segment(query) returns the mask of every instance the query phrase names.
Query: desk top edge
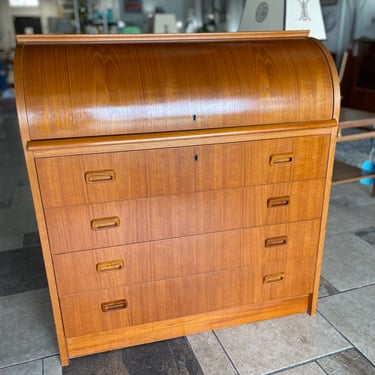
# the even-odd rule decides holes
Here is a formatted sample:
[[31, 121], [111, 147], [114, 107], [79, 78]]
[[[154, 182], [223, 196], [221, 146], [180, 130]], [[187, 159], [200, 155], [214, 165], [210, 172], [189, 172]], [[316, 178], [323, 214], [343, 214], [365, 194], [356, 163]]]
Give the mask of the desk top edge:
[[173, 43], [186, 42], [200, 42], [219, 41], [217, 42], [240, 40], [254, 40], [266, 38], [272, 39], [295, 38], [308, 38], [309, 30], [295, 31], [245, 32], [210, 33], [178, 34], [113, 34], [91, 35], [74, 34], [54, 35], [16, 35], [17, 44], [21, 45], [44, 44], [95, 44], [99, 43], [103, 44], [124, 43], [162, 43], [169, 42]]

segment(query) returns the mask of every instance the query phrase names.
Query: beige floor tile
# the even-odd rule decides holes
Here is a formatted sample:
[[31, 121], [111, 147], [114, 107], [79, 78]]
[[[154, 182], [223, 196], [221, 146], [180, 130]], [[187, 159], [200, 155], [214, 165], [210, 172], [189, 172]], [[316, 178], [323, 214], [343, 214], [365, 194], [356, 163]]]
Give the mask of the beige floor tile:
[[[369, 205], [364, 208], [360, 210], [358, 209], [353, 212], [357, 215], [357, 220], [361, 222], [364, 222], [368, 224], [368, 226], [374, 226], [375, 220], [375, 204], [371, 204], [373, 205]], [[375, 197], [371, 199], [373, 199], [374, 203], [375, 201]]]
[[327, 236], [325, 243], [325, 248], [322, 269], [322, 277], [325, 279], [337, 289], [343, 291], [375, 283], [375, 247], [352, 233], [344, 233]]
[[283, 375], [326, 375], [326, 373], [317, 363], [313, 362], [307, 364], [298, 366], [278, 373], [278, 374]]
[[375, 285], [365, 287], [336, 295], [324, 298], [319, 301], [318, 308], [319, 312], [327, 319], [359, 350], [373, 363], [375, 363], [375, 347], [374, 343], [375, 333], [375, 322], [374, 318], [375, 304]]
[[224, 329], [216, 331], [218, 337], [240, 375], [252, 374], [250, 375], [264, 374], [286, 368], [341, 350], [352, 347], [322, 316], [311, 317], [307, 314], [297, 314], [291, 316]]
[[192, 348], [200, 364], [205, 375], [228, 375], [237, 374], [230, 361], [216, 337], [214, 333], [211, 331], [209, 332], [204, 332], [199, 334], [191, 335], [187, 337]]
[[26, 362], [57, 354], [57, 346], [49, 296], [47, 288], [38, 290], [6, 296], [0, 298], [0, 316], [3, 320], [0, 329], [0, 367], [4, 367], [12, 365]]
[[31, 362], [8, 367], [6, 368], [0, 369], [0, 375], [43, 375], [43, 369], [42, 360], [39, 360]]
[[357, 213], [352, 210], [331, 204], [330, 204], [329, 208], [327, 225], [326, 230], [327, 235], [335, 234], [339, 233], [352, 232], [369, 226], [368, 220], [364, 219], [359, 219]]
[[324, 370], [327, 374], [332, 375], [366, 375], [375, 374], [375, 368], [368, 359], [363, 356], [363, 355], [354, 348], [341, 352], [319, 359], [317, 362]]
[[59, 356], [54, 356], [43, 359], [43, 368], [44, 372], [43, 375], [62, 375], [62, 367], [61, 365]]
[[352, 182], [354, 183], [343, 184], [332, 186], [331, 193], [331, 204], [337, 205], [346, 208], [350, 209], [357, 208], [364, 208], [368, 206], [374, 204], [375, 206], [375, 201], [371, 195], [372, 187], [368, 185], [361, 184], [357, 182]]

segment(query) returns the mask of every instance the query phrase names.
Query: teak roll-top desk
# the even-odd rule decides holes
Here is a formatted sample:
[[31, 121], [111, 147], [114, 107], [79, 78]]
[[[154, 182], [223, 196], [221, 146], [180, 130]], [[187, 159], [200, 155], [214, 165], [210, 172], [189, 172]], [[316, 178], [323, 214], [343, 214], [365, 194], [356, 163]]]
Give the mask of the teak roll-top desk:
[[317, 301], [340, 102], [339, 84], [334, 64], [327, 50], [304, 32], [114, 36], [18, 36], [15, 60], [16, 99], [21, 133], [40, 235], [62, 364], [67, 365], [70, 358], [298, 312], [315, 314]]

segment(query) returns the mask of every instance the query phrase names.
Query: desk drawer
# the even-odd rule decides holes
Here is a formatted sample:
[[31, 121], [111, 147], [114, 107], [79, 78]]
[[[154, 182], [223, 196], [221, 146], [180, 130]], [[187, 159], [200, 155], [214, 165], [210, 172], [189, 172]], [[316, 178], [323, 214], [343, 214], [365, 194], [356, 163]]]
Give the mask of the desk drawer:
[[238, 187], [243, 187], [242, 143], [234, 144], [173, 148], [76, 156], [37, 159], [36, 164], [44, 207], [49, 208], [132, 199], [163, 196]]
[[323, 193], [325, 184], [325, 180], [313, 180], [274, 185], [267, 185], [241, 189], [232, 189], [155, 198], [62, 208], [46, 209], [45, 214], [52, 253], [60, 253], [114, 246], [201, 234], [219, 232], [251, 227], [315, 219], [319, 218], [321, 214]]
[[94, 249], [150, 241], [150, 232], [148, 214], [147, 200], [127, 200], [129, 201], [112, 202], [104, 204], [86, 205], [61, 208], [46, 209], [45, 214], [47, 227], [51, 250], [52, 253], [62, 253], [83, 250]]
[[136, 285], [87, 293], [61, 297], [61, 306], [65, 330], [67, 337], [72, 337], [119, 328], [153, 322], [201, 313], [220, 309], [222, 305], [221, 274], [218, 272], [182, 278]]
[[291, 222], [294, 222], [306, 220], [317, 219], [321, 217], [325, 184], [325, 180], [313, 180], [249, 187], [244, 190], [244, 210], [243, 221], [244, 227], [252, 227]]
[[316, 256], [316, 252], [319, 236], [320, 220], [308, 221], [254, 228], [242, 230], [223, 232], [170, 239], [138, 244], [55, 255], [54, 260], [55, 272], [60, 296], [104, 289], [125, 286], [159, 280], [168, 279], [224, 270], [244, 266], [250, 266], [283, 261], [299, 258]]
[[269, 263], [262, 266], [262, 300], [266, 301], [305, 295], [312, 293], [314, 281], [316, 262], [316, 257], [304, 257], [306, 258], [293, 259], [286, 262], [281, 262]]
[[154, 282], [118, 288], [61, 297], [61, 306], [65, 330], [67, 337], [73, 337], [98, 332], [138, 325], [186, 316], [255, 303], [259, 301], [261, 290], [261, 268], [242, 268]]
[[249, 186], [312, 179], [316, 179], [325, 178], [326, 174], [327, 162], [329, 148], [330, 136], [307, 136], [309, 137], [289, 138], [257, 141], [244, 143], [245, 177], [245, 185]]
[[302, 180], [324, 178], [326, 173], [326, 160], [329, 143], [329, 136], [309, 136], [311, 137], [291, 138], [200, 146], [98, 154], [37, 159], [36, 164], [44, 208], [48, 208], [97, 203], [207, 191]]
[[147, 196], [147, 186], [145, 170], [146, 166], [146, 156], [144, 151], [135, 151], [131, 152], [110, 153], [35, 159], [44, 208], [59, 207], [101, 202], [141, 198]]
[[122, 245], [153, 240], [217, 232], [241, 228], [242, 224], [242, 189], [229, 189], [231, 190], [216, 191], [146, 199], [60, 208], [46, 209], [45, 214], [52, 253], [61, 253]]
[[243, 266], [249, 266], [290, 260], [308, 257], [316, 257], [319, 240], [320, 230], [320, 220], [305, 221], [251, 228], [243, 230]]
[[107, 289], [152, 281], [153, 277], [152, 256], [152, 247], [150, 243], [140, 243], [131, 245], [84, 251], [55, 255], [53, 258], [55, 273], [60, 296], [102, 289]]
[[239, 267], [242, 259], [242, 238], [241, 231], [225, 232], [194, 236], [102, 249], [82, 251], [72, 253], [58, 254], [53, 257], [57, 282], [60, 295], [66, 295], [143, 283], [155, 280], [160, 280], [181, 277]]

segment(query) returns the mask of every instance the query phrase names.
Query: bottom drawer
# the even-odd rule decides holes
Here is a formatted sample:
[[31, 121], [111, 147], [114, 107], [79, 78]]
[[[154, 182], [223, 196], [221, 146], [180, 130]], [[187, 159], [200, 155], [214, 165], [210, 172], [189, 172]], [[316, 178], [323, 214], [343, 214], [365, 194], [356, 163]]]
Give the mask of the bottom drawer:
[[61, 297], [61, 306], [66, 337], [71, 337], [119, 328], [196, 314], [220, 309], [222, 304], [221, 281], [221, 274], [217, 272], [178, 279], [173, 279], [105, 290]]
[[265, 301], [280, 299], [296, 296], [306, 295], [312, 292], [313, 286], [315, 266], [315, 256], [303, 259], [297, 259], [286, 262], [270, 263], [252, 267], [244, 267], [180, 278], [152, 282], [111, 289], [61, 297], [61, 306], [66, 337], [73, 337], [125, 327], [160, 321], [246, 305], [251, 305]]
[[279, 262], [264, 264], [262, 267], [262, 288], [261, 297], [263, 301], [267, 301], [304, 295], [311, 293], [313, 289], [316, 261], [316, 256], [310, 257], [294, 259], [287, 262]]

